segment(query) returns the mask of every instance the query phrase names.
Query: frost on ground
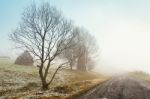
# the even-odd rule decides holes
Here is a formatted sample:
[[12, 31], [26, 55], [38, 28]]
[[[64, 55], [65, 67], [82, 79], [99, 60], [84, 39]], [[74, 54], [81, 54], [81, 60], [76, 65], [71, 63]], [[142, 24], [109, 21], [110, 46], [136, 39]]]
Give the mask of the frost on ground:
[[[59, 71], [49, 89], [50, 90], [44, 91], [42, 91], [41, 88], [41, 82], [38, 73], [38, 69], [35, 67], [30, 67], [16, 65], [6, 64], [0, 64], [0, 98], [13, 97], [20, 97], [24, 99], [25, 98], [34, 97], [32, 98], [43, 97], [55, 97], [56, 99], [60, 97], [64, 97], [64, 98], [76, 93], [93, 85], [97, 83], [102, 80], [93, 80], [96, 79], [103, 78], [103, 76], [97, 76], [97, 74], [88, 72], [88, 73], [76, 71], [64, 70]], [[49, 78], [51, 77], [51, 73], [55, 71], [51, 70], [49, 74]]]

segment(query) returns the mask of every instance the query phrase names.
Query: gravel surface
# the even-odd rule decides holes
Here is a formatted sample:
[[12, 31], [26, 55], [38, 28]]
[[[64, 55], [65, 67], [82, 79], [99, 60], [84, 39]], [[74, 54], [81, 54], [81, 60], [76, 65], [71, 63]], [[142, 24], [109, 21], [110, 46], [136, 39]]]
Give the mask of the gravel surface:
[[150, 99], [150, 83], [146, 81], [136, 78], [132, 77], [128, 75], [118, 75], [111, 78], [111, 79], [102, 84], [95, 88], [80, 96], [75, 98], [76, 99]]

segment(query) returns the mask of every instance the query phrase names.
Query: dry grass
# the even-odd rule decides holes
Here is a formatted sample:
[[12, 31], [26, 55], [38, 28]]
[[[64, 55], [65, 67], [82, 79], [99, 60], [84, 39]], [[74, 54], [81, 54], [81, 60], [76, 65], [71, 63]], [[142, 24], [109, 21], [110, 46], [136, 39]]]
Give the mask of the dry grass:
[[[44, 91], [41, 90], [41, 84], [40, 79], [38, 74], [38, 70], [36, 67], [24, 66], [16, 65], [12, 64], [9, 62], [1, 62], [0, 60], [0, 98], [5, 97], [13, 97], [17, 99], [22, 98], [27, 98], [31, 97], [34, 99], [34, 98], [38, 99], [49, 99], [50, 97], [53, 99], [63, 99], [74, 95], [88, 89], [89, 88], [105, 80], [106, 78], [105, 76], [91, 72], [84, 72], [78, 71], [72, 70], [74, 71], [68, 70], [62, 70], [58, 72], [55, 79], [48, 90]], [[50, 78], [50, 74], [54, 71], [52, 69], [49, 74], [49, 78]]]
[[142, 71], [134, 71], [136, 72], [131, 72], [128, 74], [134, 77], [135, 77], [145, 80], [150, 81], [150, 75], [149, 74]]

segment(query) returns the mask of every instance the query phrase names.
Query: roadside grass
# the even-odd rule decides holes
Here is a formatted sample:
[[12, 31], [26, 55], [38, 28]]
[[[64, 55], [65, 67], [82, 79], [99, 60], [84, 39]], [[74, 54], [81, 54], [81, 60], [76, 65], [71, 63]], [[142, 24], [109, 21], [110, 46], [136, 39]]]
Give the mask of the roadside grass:
[[131, 72], [128, 74], [134, 77], [135, 77], [148, 81], [150, 81], [150, 74], [146, 73], [142, 71], [134, 71], [136, 72]]
[[[9, 98], [9, 97], [18, 98], [31, 98], [29, 97], [37, 98], [46, 99], [46, 98], [59, 99], [71, 98], [76, 95], [81, 93], [88, 89], [93, 87], [102, 82], [106, 80], [107, 78], [106, 76], [92, 72], [85, 72], [73, 70], [64, 69], [59, 71], [49, 89], [45, 91], [41, 90], [41, 82], [38, 73], [38, 68], [33, 66], [14, 65], [12, 62], [4, 62], [0, 61], [0, 97]], [[50, 70], [50, 72], [48, 76], [48, 78], [51, 78], [51, 73], [55, 71], [54, 70]]]
[[72, 87], [75, 88], [79, 88], [79, 90], [78, 90], [75, 92], [74, 92], [68, 96], [64, 98], [69, 99], [73, 99], [73, 98], [78, 96], [87, 92], [93, 88], [94, 88], [104, 82], [104, 78], [103, 80], [101, 79], [94, 79], [96, 80], [91, 80], [78, 83], [80, 84], [76, 83], [72, 85], [76, 87]]

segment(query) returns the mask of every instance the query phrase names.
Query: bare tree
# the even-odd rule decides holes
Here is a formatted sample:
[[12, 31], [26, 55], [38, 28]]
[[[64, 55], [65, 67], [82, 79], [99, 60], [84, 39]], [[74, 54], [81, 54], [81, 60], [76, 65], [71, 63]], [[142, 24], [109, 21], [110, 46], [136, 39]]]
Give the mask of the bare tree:
[[78, 56], [77, 50], [78, 52], [77, 48], [78, 50], [79, 36], [78, 32], [76, 28], [74, 28], [73, 31], [74, 38], [71, 42], [71, 46], [72, 45], [69, 49], [66, 49], [60, 56], [60, 57], [65, 59], [68, 60], [70, 67], [71, 71], [72, 70], [75, 63], [76, 63], [76, 60]]
[[95, 67], [95, 61], [96, 61], [94, 57], [94, 59], [89, 57], [87, 59], [87, 66], [86, 66], [88, 71], [90, 71], [94, 69]]
[[73, 70], [73, 65], [75, 64], [76, 54], [75, 56], [73, 48], [71, 48], [66, 50], [59, 56], [61, 57], [67, 60], [68, 60], [69, 64], [71, 70]]
[[94, 63], [94, 58], [96, 53], [97, 55], [98, 45], [97, 47], [96, 39], [89, 33], [88, 32], [86, 29], [76, 27], [75, 29], [74, 27], [73, 33], [76, 34], [74, 38], [74, 41], [73, 39], [71, 43], [75, 46], [73, 46], [69, 49], [68, 49], [62, 53], [63, 58], [65, 58], [69, 61], [71, 69], [72, 69], [72, 67], [76, 61], [77, 67], [76, 65], [77, 70], [81, 70], [83, 71], [90, 70], [94, 68], [94, 64], [93, 65], [93, 67], [91, 63], [93, 63]]
[[[90, 34], [86, 29], [82, 28], [77, 28], [78, 34], [79, 34], [79, 38], [78, 42], [79, 40], [77, 47], [78, 45], [77, 50], [78, 51], [76, 51], [78, 55], [77, 60], [77, 68], [78, 70], [87, 71], [88, 69], [88, 64], [90, 64], [89, 58], [91, 60], [93, 60], [93, 64], [94, 62], [94, 57], [96, 56], [98, 48], [95, 37]], [[94, 68], [94, 64], [93, 65]]]
[[73, 26], [71, 22], [71, 21], [66, 20], [62, 15], [60, 11], [59, 11], [54, 7], [51, 6], [47, 3], [43, 3], [43, 4], [39, 6], [39, 7], [34, 4], [30, 6], [26, 9], [25, 10], [22, 15], [22, 20], [19, 26], [10, 36], [11, 40], [15, 42], [16, 43], [18, 48], [22, 48], [22, 47], [26, 49], [35, 56], [36, 56], [36, 59], [40, 60], [39, 70], [39, 74], [42, 82], [42, 88], [46, 90], [53, 80], [58, 70], [68, 62], [64, 62], [58, 66], [56, 70], [52, 76], [52, 77], [49, 81], [47, 78], [48, 73], [52, 63], [56, 58], [58, 56], [64, 51], [72, 46], [71, 43], [71, 42], [73, 39], [73, 35], [72, 30]]

